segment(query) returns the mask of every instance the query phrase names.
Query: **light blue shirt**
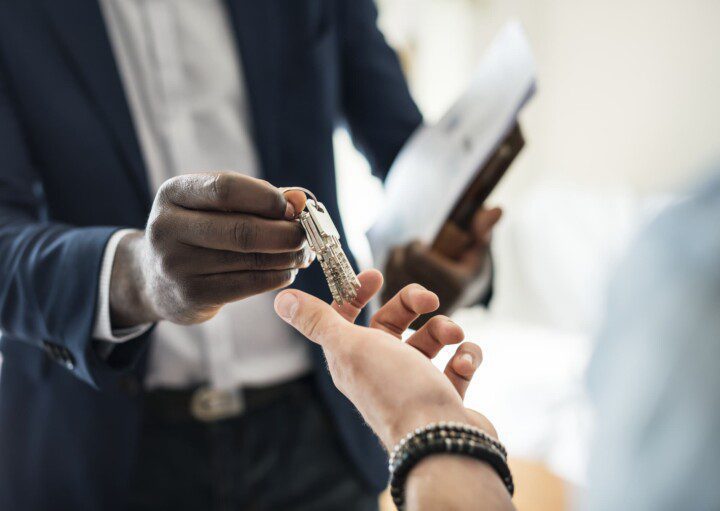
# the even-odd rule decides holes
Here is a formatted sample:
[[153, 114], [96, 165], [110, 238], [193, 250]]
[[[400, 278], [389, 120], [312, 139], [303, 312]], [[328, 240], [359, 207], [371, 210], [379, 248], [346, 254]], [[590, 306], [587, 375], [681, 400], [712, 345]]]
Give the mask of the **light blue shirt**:
[[657, 511], [720, 510], [720, 179], [714, 179], [693, 197], [671, 208], [655, 221], [637, 241], [616, 276], [610, 290], [606, 320], [589, 371], [589, 386], [597, 411], [597, 431], [589, 473], [589, 492], [582, 508], [587, 511], [612, 510]]

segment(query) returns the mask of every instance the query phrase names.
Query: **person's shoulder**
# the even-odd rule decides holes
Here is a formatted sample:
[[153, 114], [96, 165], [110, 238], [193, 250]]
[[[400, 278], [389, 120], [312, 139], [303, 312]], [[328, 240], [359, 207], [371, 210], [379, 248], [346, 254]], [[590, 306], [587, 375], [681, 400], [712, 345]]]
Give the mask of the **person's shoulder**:
[[627, 256], [619, 271], [632, 281], [646, 273], [657, 285], [668, 284], [676, 280], [688, 281], [691, 275], [702, 275], [705, 280], [711, 279], [720, 280], [720, 203], [720, 173], [714, 173], [711, 178], [694, 187], [681, 199], [658, 215], [637, 238], [628, 251]]
[[680, 301], [682, 296], [691, 297], [720, 288], [720, 197], [720, 173], [715, 173], [708, 179], [693, 188], [681, 199], [670, 205], [645, 227], [631, 244], [610, 282], [609, 295], [609, 309], [626, 308], [636, 310], [644, 304], [647, 308], [653, 303], [658, 307], [665, 306], [669, 307], [671, 302]]
[[[720, 188], [720, 174], [716, 174], [657, 216], [642, 232], [632, 244], [612, 280], [604, 321], [587, 375], [589, 395], [596, 408], [597, 430], [603, 436], [596, 446], [588, 477], [593, 483], [585, 503], [587, 509], [708, 509], [717, 507], [718, 492], [707, 492], [697, 478], [697, 473], [717, 473], [720, 458], [713, 442], [720, 424], [720, 415], [716, 414], [720, 384], [717, 362], [720, 358]], [[617, 484], [632, 479], [636, 485]], [[674, 460], [670, 465], [656, 460]]]
[[632, 243], [610, 279], [603, 318], [592, 363], [588, 372], [590, 386], [602, 382], [606, 369], [615, 366], [619, 360], [633, 359], [635, 364], [664, 363], [660, 359], [704, 340], [715, 326], [708, 323], [708, 316], [717, 315], [713, 308], [720, 300], [720, 173], [714, 177], [695, 187], [682, 199], [668, 207], [644, 228]]

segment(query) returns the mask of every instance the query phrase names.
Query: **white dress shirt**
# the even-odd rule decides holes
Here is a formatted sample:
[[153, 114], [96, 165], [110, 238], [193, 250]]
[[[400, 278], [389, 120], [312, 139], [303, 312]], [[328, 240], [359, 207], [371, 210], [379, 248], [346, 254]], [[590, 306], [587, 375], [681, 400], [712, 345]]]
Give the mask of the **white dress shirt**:
[[[150, 185], [155, 192], [165, 180], [184, 173], [217, 170], [236, 170], [252, 176], [259, 176], [258, 158], [254, 144], [250, 114], [241, 65], [228, 16], [221, 0], [101, 0], [101, 6], [149, 176]], [[184, 327], [163, 320], [155, 329], [145, 386], [150, 387], [183, 387], [206, 382], [218, 389], [247, 385], [269, 385], [301, 375], [310, 369], [307, 347], [275, 314], [273, 308], [274, 293], [267, 293], [224, 306], [214, 319], [202, 324]], [[115, 233], [107, 246], [101, 272], [98, 309], [93, 337], [101, 340], [122, 342], [146, 332], [148, 325], [122, 331], [111, 330], [109, 303], [110, 273], [117, 243], [128, 231]]]

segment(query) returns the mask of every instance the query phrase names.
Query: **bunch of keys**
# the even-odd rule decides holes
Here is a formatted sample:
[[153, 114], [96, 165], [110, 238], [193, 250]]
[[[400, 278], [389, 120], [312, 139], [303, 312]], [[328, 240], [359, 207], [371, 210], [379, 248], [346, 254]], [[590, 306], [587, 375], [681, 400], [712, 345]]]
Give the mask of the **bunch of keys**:
[[310, 247], [316, 254], [324, 273], [334, 300], [341, 305], [346, 302], [351, 302], [356, 298], [360, 283], [343, 250], [340, 243], [340, 236], [324, 205], [318, 201], [313, 193], [303, 188], [295, 187], [284, 190], [301, 190], [309, 197], [304, 210], [299, 214], [299, 220], [306, 233]]

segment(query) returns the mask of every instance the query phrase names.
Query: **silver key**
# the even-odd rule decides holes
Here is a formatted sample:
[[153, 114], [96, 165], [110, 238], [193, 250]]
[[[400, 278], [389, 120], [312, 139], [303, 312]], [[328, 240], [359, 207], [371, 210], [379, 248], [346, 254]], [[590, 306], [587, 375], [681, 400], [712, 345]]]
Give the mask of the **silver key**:
[[334, 300], [339, 304], [353, 301], [357, 296], [357, 292], [360, 287], [360, 283], [343, 250], [340, 243], [340, 236], [332, 220], [323, 204], [318, 201], [312, 193], [304, 189], [300, 189], [309, 195], [306, 207], [299, 216], [299, 220], [306, 233], [310, 247], [316, 254], [324, 273]]

